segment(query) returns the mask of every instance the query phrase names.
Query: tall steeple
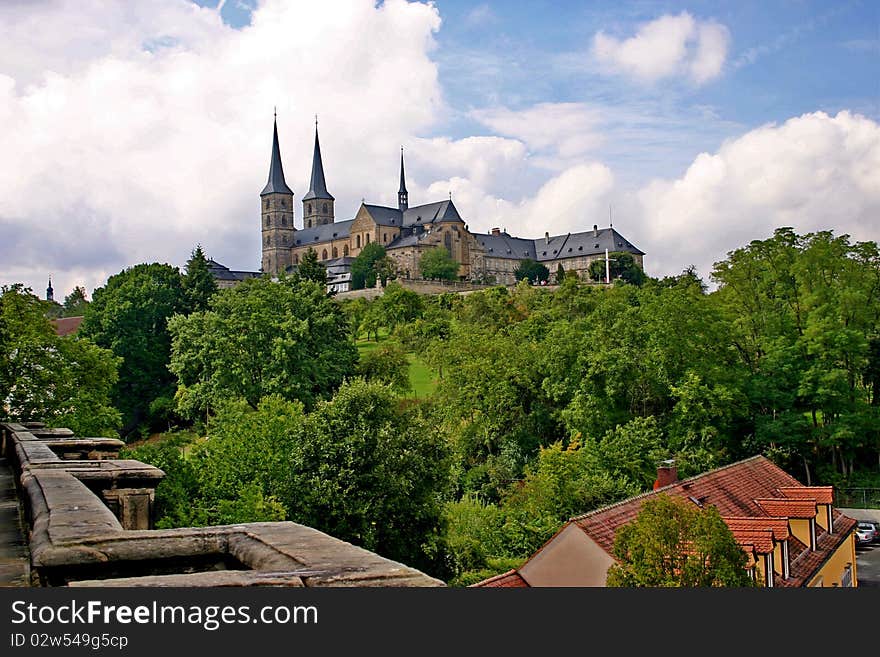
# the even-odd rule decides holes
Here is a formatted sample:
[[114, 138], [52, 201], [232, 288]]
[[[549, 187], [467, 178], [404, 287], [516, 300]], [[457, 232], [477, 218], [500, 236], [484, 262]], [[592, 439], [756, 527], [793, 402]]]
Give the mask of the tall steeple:
[[276, 117], [274, 123], [272, 155], [268, 182], [260, 194], [262, 255], [261, 271], [274, 276], [286, 271], [291, 264], [291, 249], [294, 245], [294, 209], [293, 192], [285, 182], [280, 153]]
[[408, 194], [405, 183], [405, 176], [403, 152], [403, 148], [401, 145], [400, 175], [400, 187], [398, 193], [398, 198], [399, 210], [402, 212], [408, 209]]
[[327, 191], [318, 134], [317, 117], [315, 123], [315, 136], [310, 184], [309, 190], [303, 197], [303, 206], [304, 228], [309, 228], [334, 222], [334, 197]]
[[273, 193], [293, 194], [293, 191], [287, 186], [284, 176], [279, 144], [277, 126], [277, 116], [274, 121], [273, 143], [269, 175], [267, 183], [261, 193], [261, 196]]
[[54, 292], [51, 281], [51, 277], [49, 277], [48, 282], [48, 286], [46, 292], [46, 301], [54, 301]]

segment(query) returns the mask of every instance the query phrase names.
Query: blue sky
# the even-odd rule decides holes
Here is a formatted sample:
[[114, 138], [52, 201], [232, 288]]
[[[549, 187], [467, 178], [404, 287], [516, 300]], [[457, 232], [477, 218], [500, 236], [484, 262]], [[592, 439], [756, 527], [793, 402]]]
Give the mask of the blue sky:
[[[8, 265], [0, 283], [23, 281], [41, 291], [49, 269], [63, 294], [79, 284], [90, 290], [127, 265], [157, 260], [181, 266], [196, 242], [233, 269], [255, 269], [259, 262], [257, 191], [264, 185], [271, 135], [271, 108], [277, 105], [285, 170], [298, 198], [307, 184], [314, 113], [320, 114], [322, 146], [329, 189], [337, 198], [337, 219], [351, 218], [361, 200], [393, 204], [398, 147], [405, 145], [411, 202], [428, 202], [451, 194], [473, 231], [501, 225], [514, 234], [532, 237], [605, 225], [612, 205], [615, 228], [645, 251], [648, 273], [662, 276], [695, 264], [705, 278], [726, 252], [786, 224], [802, 232], [828, 228], [861, 239], [880, 239], [880, 3], [875, 1], [811, 2], [794, 0], [723, 2], [464, 2], [225, 0], [156, 0], [152, 2], [45, 0], [38, 3], [0, 4], [0, 138], [10, 146], [0, 156], [0, 255]], [[53, 180], [53, 194], [44, 194], [45, 180]]]

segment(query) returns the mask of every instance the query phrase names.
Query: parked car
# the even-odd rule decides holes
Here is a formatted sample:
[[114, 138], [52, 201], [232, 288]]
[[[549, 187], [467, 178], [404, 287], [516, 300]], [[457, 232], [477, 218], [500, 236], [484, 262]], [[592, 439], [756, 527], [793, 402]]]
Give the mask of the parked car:
[[872, 533], [872, 543], [880, 543], [880, 523], [873, 521], [858, 521], [858, 527], [870, 530]]
[[857, 544], [863, 545], [872, 543], [874, 541], [875, 531], [873, 524], [866, 522], [859, 522], [856, 528], [856, 534]]

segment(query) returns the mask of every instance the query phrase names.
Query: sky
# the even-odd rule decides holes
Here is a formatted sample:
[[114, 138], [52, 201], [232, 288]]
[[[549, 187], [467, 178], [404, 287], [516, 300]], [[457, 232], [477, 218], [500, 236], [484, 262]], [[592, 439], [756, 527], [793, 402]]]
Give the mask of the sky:
[[411, 206], [451, 197], [472, 232], [501, 227], [514, 235], [534, 238], [612, 225], [643, 251], [648, 275], [672, 275], [692, 265], [708, 282], [714, 264], [752, 240], [768, 238], [781, 225], [804, 233], [826, 229], [859, 240], [880, 241], [880, 2], [873, 0], [810, 1], [806, 0], [529, 2], [202, 0], [0, 0], [0, 284], [24, 283], [42, 297], [51, 275], [57, 301], [81, 285], [89, 295], [111, 275], [141, 262], [164, 262], [182, 268], [196, 244], [231, 269], [258, 270], [260, 262], [259, 195], [268, 173], [275, 110], [287, 183], [295, 192], [297, 227], [309, 178], [316, 114], [328, 189], [335, 196], [337, 220], [352, 219], [361, 202], [396, 205], [400, 146], [404, 147]]

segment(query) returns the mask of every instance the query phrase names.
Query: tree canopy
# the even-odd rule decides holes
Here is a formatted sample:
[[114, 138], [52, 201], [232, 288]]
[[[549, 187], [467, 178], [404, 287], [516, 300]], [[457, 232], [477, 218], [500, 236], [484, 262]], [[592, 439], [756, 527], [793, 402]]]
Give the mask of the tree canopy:
[[617, 563], [609, 568], [606, 584], [610, 587], [699, 587], [722, 586], [744, 587], [753, 584], [746, 571], [747, 557], [716, 509], [710, 505], [701, 509], [681, 498], [662, 495], [646, 500], [635, 520], [617, 529], [613, 550]]
[[211, 296], [217, 292], [218, 288], [217, 284], [210, 272], [208, 260], [200, 245], [197, 244], [186, 264], [183, 285], [190, 312], [205, 310], [208, 306]]
[[0, 414], [13, 421], [40, 420], [56, 426], [66, 426], [81, 435], [107, 435], [119, 428], [120, 416], [110, 402], [110, 394], [117, 377], [118, 359], [109, 351], [96, 346], [86, 339], [74, 336], [61, 337], [56, 334], [44, 312], [43, 303], [26, 288], [19, 284], [3, 288], [0, 292]]
[[113, 404], [123, 415], [122, 435], [130, 434], [140, 423], [149, 419], [149, 407], [159, 397], [173, 398], [176, 378], [167, 368], [170, 357], [170, 337], [167, 327], [168, 319], [174, 314], [187, 312], [190, 305], [179, 269], [165, 264], [154, 263], [137, 265], [110, 277], [105, 285], [95, 290], [91, 304], [87, 307], [79, 334], [110, 350], [122, 359], [117, 383], [114, 387]]
[[226, 399], [243, 399], [254, 409], [265, 395], [276, 394], [287, 400], [299, 400], [309, 408], [320, 398], [330, 396], [346, 375], [353, 372], [357, 359], [357, 352], [352, 342], [346, 317], [321, 284], [294, 276], [283, 276], [277, 281], [261, 278], [248, 279], [235, 287], [222, 290], [211, 299], [209, 310], [173, 318], [168, 325], [173, 340], [169, 368], [179, 381], [177, 397], [179, 411], [194, 419]]
[[327, 285], [327, 276], [326, 267], [319, 261], [317, 253], [313, 248], [309, 247], [301, 259], [296, 271], [300, 277], [323, 285]]
[[[642, 285], [648, 278], [636, 262], [632, 254], [625, 252], [611, 252], [607, 255], [609, 259], [608, 268], [612, 281], [619, 279], [634, 285]], [[604, 257], [590, 263], [589, 274], [592, 280], [605, 283], [606, 273], [606, 263]]]
[[372, 288], [376, 285], [377, 275], [376, 267], [378, 262], [386, 257], [386, 252], [383, 246], [375, 242], [371, 242], [363, 247], [361, 251], [352, 263], [351, 268], [352, 281], [351, 284], [352, 289]]
[[514, 271], [514, 276], [517, 281], [527, 280], [532, 284], [538, 284], [542, 282], [549, 282], [550, 276], [549, 269], [544, 265], [532, 259], [526, 258], [519, 263]]
[[444, 246], [439, 246], [424, 251], [419, 261], [419, 266], [422, 277], [431, 280], [456, 280], [459, 267], [459, 263], [453, 260], [448, 250]]

